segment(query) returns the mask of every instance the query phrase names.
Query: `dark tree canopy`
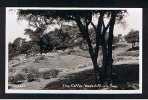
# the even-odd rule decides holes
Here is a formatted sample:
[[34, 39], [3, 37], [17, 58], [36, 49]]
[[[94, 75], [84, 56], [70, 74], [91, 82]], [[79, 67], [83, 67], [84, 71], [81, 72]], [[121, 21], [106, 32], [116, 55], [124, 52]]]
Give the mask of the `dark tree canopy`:
[[128, 43], [132, 43], [132, 49], [134, 47], [136, 42], [139, 42], [139, 31], [137, 30], [131, 30], [125, 37], [125, 38]]
[[116, 18], [117, 20], [121, 20], [124, 16], [126, 11], [122, 10], [24, 10], [20, 9], [18, 12], [18, 17], [19, 15], [18, 19], [25, 19], [29, 21], [29, 25], [33, 26], [34, 27], [38, 27], [45, 28], [45, 25], [54, 24], [54, 20], [61, 21], [61, 20], [68, 21], [74, 20], [75, 21], [81, 20], [82, 22], [82, 20], [87, 22], [87, 24], [90, 24], [92, 20], [92, 16], [95, 14], [102, 14], [107, 16], [105, 17], [110, 17], [112, 13], [116, 13]]
[[139, 31], [137, 30], [131, 30], [127, 35], [125, 38], [126, 38], [127, 42], [131, 43], [134, 42], [139, 42]]

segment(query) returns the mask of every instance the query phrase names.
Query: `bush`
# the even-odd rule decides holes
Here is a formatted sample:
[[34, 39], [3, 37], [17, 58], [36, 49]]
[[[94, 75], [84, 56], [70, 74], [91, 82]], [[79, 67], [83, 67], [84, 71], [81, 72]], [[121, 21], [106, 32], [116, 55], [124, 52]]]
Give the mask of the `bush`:
[[52, 70], [47, 70], [43, 72], [42, 73], [42, 78], [45, 79], [56, 78], [59, 72], [59, 70], [55, 69], [50, 69]]
[[15, 71], [14, 68], [10, 67], [9, 66], [8, 71], [10, 73]]
[[31, 73], [27, 73], [27, 81], [30, 82], [34, 81], [38, 79], [38, 75], [32, 72]]
[[126, 51], [134, 51], [139, 50], [139, 46], [131, 48], [130, 48]]
[[14, 76], [9, 76], [8, 79], [9, 84], [10, 83], [14, 83]]
[[24, 82], [26, 78], [25, 79], [25, 74], [19, 73], [12, 76], [9, 76], [8, 78], [8, 82], [12, 83], [13, 84], [20, 84]]
[[40, 76], [39, 71], [38, 73], [38, 69], [32, 68], [24, 68], [23, 70], [26, 74], [26, 80], [29, 82], [31, 82], [38, 79]]
[[36, 58], [35, 57], [34, 63], [39, 63], [40, 60], [45, 60], [47, 58], [43, 55], [40, 56]]
[[116, 36], [114, 36], [113, 39], [113, 44], [115, 44], [119, 42], [119, 38]]
[[26, 74], [26, 80], [29, 82], [31, 82], [38, 79], [40, 76], [38, 69], [34, 68], [25, 68], [21, 70]]

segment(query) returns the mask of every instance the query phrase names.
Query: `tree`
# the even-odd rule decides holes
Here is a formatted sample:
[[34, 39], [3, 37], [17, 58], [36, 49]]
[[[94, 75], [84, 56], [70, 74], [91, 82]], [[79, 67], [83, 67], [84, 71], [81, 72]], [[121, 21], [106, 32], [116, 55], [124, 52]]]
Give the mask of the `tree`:
[[28, 35], [30, 35], [28, 36], [32, 39], [30, 40], [35, 43], [39, 46], [40, 46], [40, 53], [44, 53], [42, 52], [47, 53], [47, 52], [52, 50], [55, 49], [60, 49], [65, 47], [66, 46], [65, 43], [62, 43], [68, 39], [65, 39], [69, 36], [67, 33], [68, 36], [65, 35], [65, 33], [59, 31], [61, 30], [57, 29], [54, 29], [56, 30], [45, 33], [43, 29], [39, 28], [38, 28], [34, 31], [30, 29], [25, 29], [25, 33], [23, 34]]
[[17, 55], [21, 53], [21, 48], [23, 44], [25, 41], [25, 40], [26, 39], [22, 38], [19, 37], [15, 39], [12, 44], [13, 46], [13, 50], [15, 51], [15, 55]]
[[[19, 18], [21, 19], [23, 18], [29, 21], [29, 25], [31, 21], [33, 26], [41, 27], [46, 28], [42, 26], [49, 24], [52, 24], [54, 21], [55, 19], [58, 23], [58, 21], [74, 21], [77, 25], [81, 34], [81, 35], [86, 42], [87, 40], [87, 44], [89, 49], [89, 53], [93, 64], [95, 76], [96, 76], [96, 82], [100, 82], [102, 83], [105, 81], [107, 81], [109, 85], [111, 81], [112, 65], [112, 47], [113, 37], [113, 33], [115, 22], [119, 21], [123, 18], [125, 11], [117, 10], [19, 10]], [[91, 33], [89, 33], [89, 28], [90, 24], [94, 28], [95, 32], [94, 33], [96, 38], [95, 45], [96, 46], [92, 45], [92, 42], [90, 38]], [[103, 63], [101, 67], [100, 68], [97, 62], [99, 49], [100, 47], [102, 48], [103, 56]], [[94, 25], [92, 19], [94, 15], [100, 15], [96, 17], [98, 20], [97, 25]], [[109, 22], [106, 24], [104, 21], [105, 17], [109, 19]], [[42, 21], [38, 21], [38, 19], [42, 19]], [[43, 22], [44, 23], [46, 24], [43, 25]]]
[[9, 43], [8, 45], [9, 55], [9, 59], [13, 58], [15, 55], [15, 48], [14, 50], [15, 46], [12, 44], [14, 43]]
[[39, 51], [39, 47], [35, 42], [31, 41], [25, 41], [21, 47], [20, 49], [20, 53], [23, 54], [27, 54], [28, 55], [32, 53], [38, 53]]
[[125, 38], [127, 42], [132, 44], [132, 48], [136, 47], [135, 46], [135, 43], [138, 42], [139, 42], [139, 31], [137, 30], [131, 30], [125, 37]]

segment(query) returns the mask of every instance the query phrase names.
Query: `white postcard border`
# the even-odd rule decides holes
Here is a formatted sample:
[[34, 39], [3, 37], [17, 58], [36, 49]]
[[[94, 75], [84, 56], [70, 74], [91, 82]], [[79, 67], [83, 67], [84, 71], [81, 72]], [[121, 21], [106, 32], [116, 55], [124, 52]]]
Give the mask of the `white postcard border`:
[[[5, 56], [6, 54], [5, 61], [5, 93], [9, 93], [8, 94], [12, 93], [16, 93], [20, 94], [24, 93], [29, 94], [142, 94], [142, 26], [141, 26], [139, 30], [139, 40], [140, 38], [139, 45], [140, 49], [139, 50], [139, 90], [20, 90], [12, 89], [8, 89], [8, 37], [7, 39], [8, 35], [6, 27], [5, 30], [6, 34], [5, 41], [6, 39], [5, 44], [6, 53]], [[45, 7], [8, 7], [7, 6], [6, 11], [9, 9], [34, 9], [51, 10], [121, 10], [132, 9], [136, 9], [134, 8], [89, 8], [67, 7], [47, 7], [49, 8]], [[143, 14], [142, 13], [143, 13], [142, 8], [136, 8], [141, 10], [141, 14], [142, 17], [143, 18]], [[142, 25], [143, 25], [142, 22], [144, 20], [142, 19], [141, 24]], [[6, 14], [6, 20], [7, 18], [7, 12]]]

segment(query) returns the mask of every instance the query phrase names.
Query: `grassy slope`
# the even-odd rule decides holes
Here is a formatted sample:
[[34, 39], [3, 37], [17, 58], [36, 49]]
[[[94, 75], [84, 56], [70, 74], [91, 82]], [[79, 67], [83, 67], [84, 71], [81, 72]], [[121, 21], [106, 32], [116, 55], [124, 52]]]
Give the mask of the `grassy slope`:
[[[11, 64], [15, 61], [9, 61], [9, 69], [11, 69], [11, 74], [9, 70], [9, 75], [11, 75], [15, 73], [20, 72], [25, 68], [34, 68], [38, 70], [39, 71], [49, 69], [56, 69], [60, 71], [56, 77], [57, 78], [46, 79], [40, 78], [37, 80], [30, 82], [25, 81], [21, 84], [9, 84], [9, 85], [13, 90], [13, 88], [18, 89], [138, 89], [138, 83], [139, 77], [138, 79], [139, 73], [138, 75], [139, 70], [138, 59], [138, 51], [126, 51], [130, 48], [129, 45], [122, 45], [118, 44], [119, 47], [114, 50], [113, 53], [114, 57], [113, 78], [113, 85], [114, 87], [107, 88], [103, 87], [87, 87], [83, 86], [71, 87], [69, 88], [62, 85], [65, 84], [71, 85], [72, 83], [82, 85], [86, 84], [90, 85], [91, 84], [95, 84], [94, 80], [94, 76], [92, 68], [92, 64], [88, 54], [83, 52], [84, 51], [74, 52], [70, 55], [65, 54], [51, 53], [44, 56], [43, 59], [37, 59], [41, 57], [39, 56], [35, 56], [27, 58], [25, 62], [24, 62], [20, 60], [15, 64]], [[17, 65], [15, 66], [11, 67], [13, 66], [11, 65]]]

